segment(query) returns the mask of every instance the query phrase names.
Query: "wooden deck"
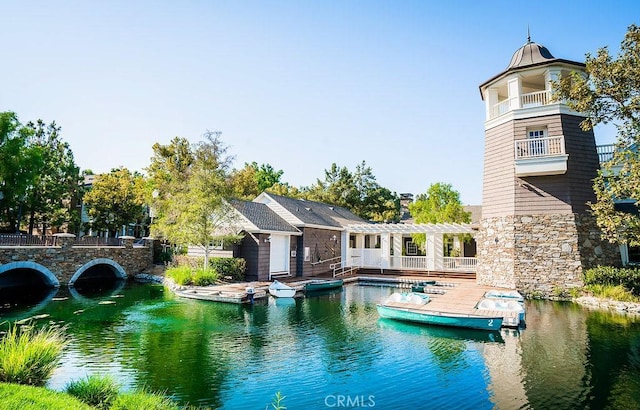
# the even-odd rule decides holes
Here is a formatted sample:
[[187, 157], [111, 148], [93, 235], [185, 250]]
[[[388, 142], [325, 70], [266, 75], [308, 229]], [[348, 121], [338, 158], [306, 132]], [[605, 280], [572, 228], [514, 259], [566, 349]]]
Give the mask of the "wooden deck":
[[[437, 286], [432, 287], [435, 289], [443, 288], [444, 294], [429, 294], [430, 302], [424, 305], [416, 306], [411, 306], [411, 310], [413, 310], [427, 313], [498, 317], [507, 318], [517, 318], [518, 314], [514, 312], [491, 310], [482, 310], [474, 308], [483, 297], [485, 293], [492, 290], [496, 290], [496, 288], [483, 286], [467, 280], [457, 280], [451, 279], [436, 282]], [[403, 308], [407, 308], [407, 305], [402, 303], [385, 303], [385, 306]]]
[[[430, 298], [430, 302], [420, 306], [411, 306], [410, 309], [427, 313], [498, 317], [502, 317], [510, 322], [517, 321], [518, 314], [514, 312], [475, 309], [476, 305], [483, 299], [485, 293], [492, 290], [502, 290], [497, 288], [478, 285], [475, 280], [455, 278], [437, 278], [431, 277], [430, 280], [436, 280], [436, 286], [429, 286], [427, 292]], [[268, 287], [273, 282], [244, 282], [205, 287], [190, 287], [174, 290], [177, 295], [188, 298], [231, 303], [248, 303], [246, 288], [251, 287], [255, 290], [254, 299], [258, 300], [268, 296]], [[428, 279], [421, 275], [358, 274], [341, 277], [346, 284], [360, 281], [385, 283], [392, 284], [408, 291], [412, 285], [419, 283]], [[318, 277], [310, 277], [300, 278], [292, 277], [279, 280], [298, 290], [296, 297], [302, 297], [305, 284]], [[407, 308], [407, 304], [397, 303], [388, 303], [386, 306]]]

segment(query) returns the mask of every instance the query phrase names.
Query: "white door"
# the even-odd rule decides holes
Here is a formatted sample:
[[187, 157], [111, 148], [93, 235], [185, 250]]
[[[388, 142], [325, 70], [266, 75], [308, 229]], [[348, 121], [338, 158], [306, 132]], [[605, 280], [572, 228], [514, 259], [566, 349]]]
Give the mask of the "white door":
[[290, 237], [287, 235], [273, 235], [272, 233], [270, 240], [270, 273], [276, 273], [289, 272], [289, 257]]

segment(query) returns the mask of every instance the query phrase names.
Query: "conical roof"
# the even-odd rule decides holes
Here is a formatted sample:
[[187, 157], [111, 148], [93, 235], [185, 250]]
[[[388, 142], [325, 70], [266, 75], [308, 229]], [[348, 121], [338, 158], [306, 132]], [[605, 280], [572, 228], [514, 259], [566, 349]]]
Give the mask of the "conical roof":
[[534, 42], [529, 41], [514, 53], [510, 62], [507, 68], [507, 70], [515, 68], [520, 68], [545, 62], [555, 60], [555, 58], [546, 47], [543, 46]]

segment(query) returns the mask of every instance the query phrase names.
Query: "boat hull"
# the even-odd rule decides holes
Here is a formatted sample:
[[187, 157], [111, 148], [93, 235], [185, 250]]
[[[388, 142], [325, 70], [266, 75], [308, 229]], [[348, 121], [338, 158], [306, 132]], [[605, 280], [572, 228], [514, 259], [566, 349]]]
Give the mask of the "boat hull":
[[343, 280], [339, 279], [341, 280], [320, 281], [308, 283], [305, 286], [305, 291], [309, 292], [312, 291], [321, 291], [339, 288], [343, 286]]
[[475, 315], [460, 315], [448, 314], [437, 312], [429, 312], [386, 306], [378, 304], [377, 308], [379, 315], [383, 318], [433, 325], [485, 330], [499, 330], [502, 325], [503, 317], [473, 316]]
[[295, 296], [296, 290], [294, 289], [269, 289], [269, 293], [273, 296], [279, 298], [291, 298]]

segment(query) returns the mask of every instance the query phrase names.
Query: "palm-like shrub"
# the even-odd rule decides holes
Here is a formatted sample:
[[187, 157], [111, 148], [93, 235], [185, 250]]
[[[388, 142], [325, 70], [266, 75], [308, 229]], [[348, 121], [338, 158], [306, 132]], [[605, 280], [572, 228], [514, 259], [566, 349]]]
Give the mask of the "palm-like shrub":
[[31, 325], [20, 327], [14, 324], [0, 340], [0, 381], [4, 382], [33, 385], [37, 386], [44, 385], [58, 364], [63, 350], [67, 343], [67, 340], [62, 329], [53, 327], [37, 329]]
[[83, 402], [99, 409], [108, 409], [119, 394], [119, 387], [115, 381], [109, 376], [104, 376], [92, 375], [84, 379], [68, 383], [65, 389], [67, 393], [77, 398]]

